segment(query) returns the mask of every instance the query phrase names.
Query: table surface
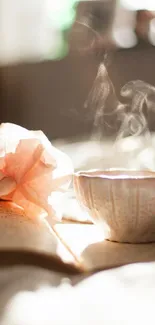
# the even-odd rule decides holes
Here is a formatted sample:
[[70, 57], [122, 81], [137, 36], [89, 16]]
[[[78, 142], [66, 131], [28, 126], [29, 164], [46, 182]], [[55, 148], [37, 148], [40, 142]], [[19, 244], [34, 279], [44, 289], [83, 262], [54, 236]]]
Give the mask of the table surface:
[[[114, 325], [155, 324], [154, 302], [155, 300], [155, 244], [144, 244], [137, 245], [127, 244], [111, 243], [105, 240], [95, 225], [66, 223], [67, 224], [57, 224], [55, 228], [59, 235], [67, 244], [71, 248], [73, 255], [65, 249], [60, 242], [57, 247], [57, 254], [61, 256], [65, 261], [75, 262], [73, 254], [84, 266], [90, 270], [97, 268], [101, 268], [104, 270], [87, 277], [83, 276], [69, 277], [65, 275], [33, 268], [20, 268], [0, 270], [0, 325], [33, 325], [31, 324], [44, 325], [55, 324], [62, 325]], [[112, 148], [112, 143], [105, 142], [104, 144], [93, 142], [78, 142], [76, 145], [72, 143], [68, 144], [59, 143], [59, 147], [69, 154], [73, 159], [73, 163], [76, 170], [94, 168], [94, 164], [97, 168], [114, 167], [122, 167], [121, 165], [131, 166], [134, 161], [134, 165], [137, 169], [146, 165], [146, 155], [144, 147], [139, 139], [133, 142], [131, 140], [127, 142], [121, 142], [120, 156], [115, 159], [115, 166], [112, 166], [114, 153], [115, 152], [108, 148]], [[80, 219], [81, 211], [77, 209], [78, 213], [74, 215], [75, 207], [75, 198], [72, 196], [72, 204], [66, 202], [66, 208], [70, 214], [77, 221], [87, 219], [84, 213]], [[133, 150], [135, 159], [129, 161], [128, 154], [131, 149]], [[95, 154], [92, 160], [92, 150]], [[86, 153], [85, 156], [80, 153]], [[144, 155], [140, 156], [143, 151]]]

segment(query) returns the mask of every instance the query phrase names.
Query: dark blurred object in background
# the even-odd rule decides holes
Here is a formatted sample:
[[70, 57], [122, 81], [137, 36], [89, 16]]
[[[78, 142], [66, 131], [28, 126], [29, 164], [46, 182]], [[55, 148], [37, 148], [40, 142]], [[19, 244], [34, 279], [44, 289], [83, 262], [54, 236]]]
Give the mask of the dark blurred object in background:
[[[64, 138], [91, 133], [93, 126], [93, 118], [89, 118], [90, 111], [84, 109], [84, 104], [93, 84], [100, 62], [104, 61], [107, 52], [109, 57], [108, 72], [118, 95], [121, 87], [128, 81], [135, 79], [141, 79], [155, 86], [154, 60], [155, 54], [155, 42], [153, 36], [155, 33], [154, 12], [145, 9], [130, 10], [126, 7], [118, 5], [118, 2], [113, 0], [105, 0], [97, 1], [80, 1], [76, 9], [76, 17], [71, 29], [67, 33], [68, 41], [70, 50], [62, 60], [50, 60], [49, 57], [43, 57], [37, 60], [33, 59], [33, 62], [20, 62], [3, 64], [1, 59], [0, 78], [1, 85], [0, 89], [1, 111], [0, 120], [5, 122], [8, 121], [20, 124], [28, 128], [41, 129], [51, 138]], [[155, 130], [155, 118], [153, 112], [149, 119], [149, 125], [152, 130]], [[106, 134], [111, 134], [116, 132], [115, 125], [115, 120], [112, 120], [112, 126]]]
[[101, 50], [101, 54], [103, 54], [105, 50], [113, 48], [113, 42], [111, 38], [113, 24], [115, 12], [116, 4], [115, 0], [98, 0], [94, 1], [81, 1], [77, 7], [76, 19], [70, 31], [69, 36], [70, 51], [82, 54], [88, 54], [93, 51], [94, 53], [98, 54], [99, 49]]

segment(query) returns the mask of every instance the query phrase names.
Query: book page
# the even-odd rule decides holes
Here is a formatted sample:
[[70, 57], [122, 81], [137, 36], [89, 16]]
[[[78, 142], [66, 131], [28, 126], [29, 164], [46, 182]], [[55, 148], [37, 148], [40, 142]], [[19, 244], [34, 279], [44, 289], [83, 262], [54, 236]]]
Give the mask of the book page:
[[[58, 233], [63, 240], [68, 246], [77, 259], [86, 269], [96, 271], [94, 270], [102, 269], [102, 270], [120, 266], [132, 263], [141, 262], [148, 262], [155, 261], [155, 243], [137, 244], [120, 243], [112, 242], [105, 240], [95, 225], [68, 224], [59, 224], [55, 226]], [[62, 250], [62, 246], [58, 248], [58, 254], [64, 258], [64, 254]], [[73, 258], [72, 260], [65, 255], [66, 262], [73, 262]]]

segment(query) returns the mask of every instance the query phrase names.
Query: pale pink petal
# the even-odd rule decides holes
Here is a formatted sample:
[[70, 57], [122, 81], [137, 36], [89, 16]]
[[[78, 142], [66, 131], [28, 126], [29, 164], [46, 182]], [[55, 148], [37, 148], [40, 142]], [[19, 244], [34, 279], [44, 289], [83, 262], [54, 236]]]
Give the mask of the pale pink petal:
[[4, 155], [11, 152], [15, 152], [16, 148], [18, 144], [21, 139], [26, 139], [30, 138], [30, 132], [26, 129], [20, 126], [10, 123], [2, 123], [0, 126], [0, 157], [6, 156]]
[[47, 212], [43, 211], [45, 210], [36, 205], [28, 199], [26, 197], [22, 192], [17, 190], [14, 195], [14, 199], [13, 202], [17, 204], [19, 206], [23, 208], [26, 215], [31, 218], [34, 217], [32, 218], [38, 217], [43, 218], [47, 216]]
[[0, 182], [0, 197], [3, 197], [13, 192], [16, 188], [17, 184], [16, 184], [15, 180], [10, 177], [7, 177], [3, 178]]
[[[49, 204], [49, 199], [52, 193], [56, 191], [64, 191], [71, 180], [71, 176], [73, 172], [73, 169], [71, 161], [68, 156], [53, 147], [42, 131], [29, 131], [16, 125], [7, 123], [0, 126], [0, 197], [7, 200], [11, 200], [19, 206], [23, 208], [26, 214], [33, 216], [38, 215], [38, 216], [48, 214], [54, 214], [53, 207]], [[3, 179], [3, 174], [5, 178]]]
[[5, 157], [1, 158], [0, 156], [0, 170], [3, 175], [4, 173], [4, 169], [6, 164], [5, 161]]
[[6, 165], [4, 171], [6, 174], [11, 176], [15, 179], [17, 183], [20, 183], [28, 171], [32, 169], [35, 164], [40, 158], [44, 149], [37, 139], [28, 139], [26, 140], [21, 140], [18, 145], [16, 150], [15, 153], [10, 153], [6, 155], [5, 160]]
[[[64, 190], [60, 188], [62, 187], [61, 186], [70, 181], [70, 176], [65, 176], [55, 180], [50, 179], [49, 175], [44, 173], [44, 177], [39, 177], [36, 179], [31, 179], [31, 181], [24, 183], [24, 184], [21, 190], [22, 190], [23, 195], [31, 202], [43, 208], [49, 214], [50, 214], [54, 211], [52, 207], [49, 203], [49, 199], [52, 193], [53, 192], [59, 192]], [[17, 200], [16, 203], [18, 203]]]
[[5, 176], [5, 175], [1, 170], [0, 173], [0, 182]]

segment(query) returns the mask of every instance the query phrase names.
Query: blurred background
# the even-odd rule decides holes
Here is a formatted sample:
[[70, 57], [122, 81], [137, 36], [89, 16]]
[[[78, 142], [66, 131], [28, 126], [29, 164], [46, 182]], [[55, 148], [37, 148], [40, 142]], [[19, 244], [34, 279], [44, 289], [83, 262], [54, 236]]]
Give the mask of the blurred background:
[[[155, 86], [155, 0], [145, 0], [100, 0], [86, 1], [64, 0], [16, 0], [12, 1], [6, 0], [0, 0], [0, 120], [4, 122], [8, 121], [19, 124], [30, 129], [41, 129], [48, 135], [49, 139], [65, 139], [78, 136], [89, 136], [93, 130], [94, 114], [93, 100], [90, 106], [84, 106], [93, 85], [100, 62], [105, 63], [110, 77], [118, 96], [121, 88], [128, 80], [140, 79]], [[110, 127], [103, 128], [103, 133], [111, 135], [117, 132], [115, 116], [111, 116]], [[155, 115], [151, 112], [148, 119], [150, 129], [155, 130]], [[108, 110], [112, 109], [109, 104]]]

